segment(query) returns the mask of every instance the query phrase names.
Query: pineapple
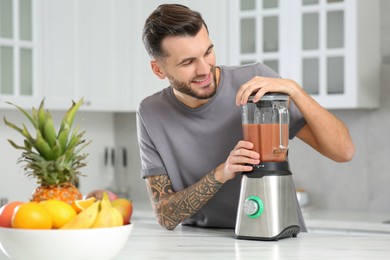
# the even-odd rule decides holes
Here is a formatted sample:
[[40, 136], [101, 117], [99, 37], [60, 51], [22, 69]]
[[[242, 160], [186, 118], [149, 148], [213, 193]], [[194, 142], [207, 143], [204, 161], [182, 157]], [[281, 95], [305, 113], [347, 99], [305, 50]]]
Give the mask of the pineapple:
[[78, 169], [86, 165], [85, 160], [88, 154], [80, 154], [81, 150], [90, 143], [85, 141], [83, 138], [85, 131], [78, 133], [78, 128], [71, 130], [74, 117], [78, 109], [83, 102], [82, 98], [76, 103], [72, 100], [72, 105], [63, 118], [61, 124], [60, 129], [56, 132], [50, 112], [44, 108], [44, 101], [43, 99], [37, 111], [33, 106], [31, 115], [22, 108], [14, 104], [7, 102], [20, 110], [29, 120], [36, 131], [35, 139], [23, 123], [21, 128], [10, 122], [4, 116], [4, 121], [6, 125], [16, 130], [24, 136], [24, 145], [18, 145], [13, 141], [8, 139], [9, 143], [15, 148], [23, 151], [17, 163], [24, 163], [25, 174], [30, 177], [34, 178], [39, 186], [35, 190], [32, 195], [31, 201], [41, 201], [51, 199], [59, 199], [71, 204], [76, 200], [82, 199], [82, 195], [77, 187], [78, 179], [82, 174]]

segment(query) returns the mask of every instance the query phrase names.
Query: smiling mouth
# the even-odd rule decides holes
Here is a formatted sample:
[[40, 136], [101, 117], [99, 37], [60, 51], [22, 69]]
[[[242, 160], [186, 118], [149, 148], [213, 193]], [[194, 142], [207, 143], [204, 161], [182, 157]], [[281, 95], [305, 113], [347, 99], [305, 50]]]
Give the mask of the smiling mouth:
[[208, 75], [208, 76], [192, 80], [193, 83], [204, 86], [208, 86], [211, 82], [211, 74]]

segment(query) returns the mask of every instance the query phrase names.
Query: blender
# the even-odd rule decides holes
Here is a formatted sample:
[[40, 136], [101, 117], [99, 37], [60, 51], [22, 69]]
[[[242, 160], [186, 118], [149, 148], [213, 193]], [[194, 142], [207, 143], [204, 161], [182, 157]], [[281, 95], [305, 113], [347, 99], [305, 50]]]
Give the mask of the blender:
[[250, 97], [246, 105], [242, 107], [242, 123], [244, 140], [252, 142], [254, 146], [253, 150], [257, 151], [260, 155], [260, 164], [253, 166], [252, 172], [242, 172], [241, 188], [235, 230], [235, 237], [242, 239], [267, 240], [277, 240], [281, 238], [292, 237], [296, 237], [300, 230], [298, 213], [299, 207], [297, 203], [294, 185], [287, 157], [288, 153], [289, 125], [289, 96], [279, 93], [267, 93], [257, 102], [253, 102], [253, 96]]

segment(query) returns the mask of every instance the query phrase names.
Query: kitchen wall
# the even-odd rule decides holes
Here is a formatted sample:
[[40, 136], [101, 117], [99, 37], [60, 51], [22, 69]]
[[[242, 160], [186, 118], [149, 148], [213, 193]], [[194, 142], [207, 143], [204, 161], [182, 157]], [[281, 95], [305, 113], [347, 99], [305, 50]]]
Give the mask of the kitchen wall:
[[[311, 202], [310, 207], [338, 210], [374, 211], [385, 212], [390, 212], [390, 204], [388, 199], [390, 195], [390, 172], [387, 166], [387, 161], [390, 154], [390, 137], [389, 133], [390, 127], [390, 16], [386, 15], [390, 12], [390, 1], [382, 0], [381, 5], [381, 46], [383, 61], [381, 72], [381, 103], [379, 109], [369, 110], [336, 110], [331, 112], [342, 120], [349, 128], [356, 147], [356, 154], [353, 160], [347, 163], [336, 163], [320, 155], [298, 139], [294, 139], [291, 143], [291, 147], [289, 156], [297, 188], [303, 188], [308, 191]], [[149, 204], [144, 182], [140, 177], [140, 168], [139, 157], [136, 145], [135, 113], [129, 114], [116, 114], [114, 118], [116, 138], [117, 143], [126, 144], [131, 150], [130, 164], [132, 169], [131, 176], [132, 188], [131, 192], [132, 196], [140, 205]], [[144, 76], [153, 77], [150, 73]]]

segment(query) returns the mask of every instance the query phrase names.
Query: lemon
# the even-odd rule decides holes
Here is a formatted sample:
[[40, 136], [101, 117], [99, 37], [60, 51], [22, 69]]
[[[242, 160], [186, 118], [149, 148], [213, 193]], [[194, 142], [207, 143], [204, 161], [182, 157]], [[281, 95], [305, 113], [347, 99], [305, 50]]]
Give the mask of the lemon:
[[37, 202], [28, 202], [18, 206], [15, 210], [12, 220], [11, 226], [14, 228], [31, 229], [51, 229], [53, 221], [51, 216], [49, 212]]
[[53, 228], [57, 229], [63, 226], [77, 215], [76, 211], [72, 206], [67, 203], [63, 201], [54, 199], [50, 199], [50, 200], [41, 201], [39, 204], [43, 206], [50, 214], [53, 220]]

